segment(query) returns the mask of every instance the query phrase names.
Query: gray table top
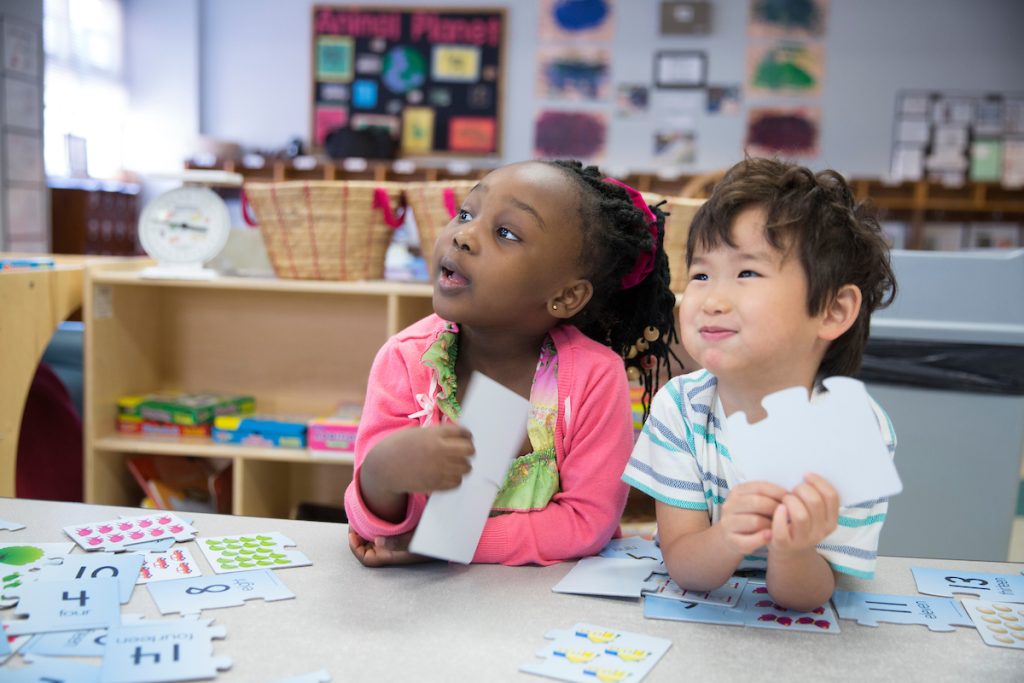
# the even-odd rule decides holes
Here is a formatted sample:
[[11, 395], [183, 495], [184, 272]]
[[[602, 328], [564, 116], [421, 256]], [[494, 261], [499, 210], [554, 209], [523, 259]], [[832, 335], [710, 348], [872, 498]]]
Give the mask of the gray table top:
[[[326, 668], [335, 683], [355, 681], [545, 681], [517, 670], [544, 645], [544, 632], [583, 622], [670, 639], [673, 645], [644, 682], [746, 680], [765, 675], [774, 680], [855, 680], [1024, 681], [1024, 652], [986, 646], [973, 628], [937, 633], [923, 626], [886, 624], [871, 628], [841, 619], [839, 635], [828, 635], [644, 619], [641, 601], [555, 594], [550, 589], [573, 567], [573, 562], [547, 567], [460, 566], [441, 563], [379, 569], [364, 568], [349, 554], [346, 525], [299, 521], [189, 513], [201, 537], [273, 531], [287, 534], [312, 561], [314, 566], [278, 570], [277, 574], [297, 598], [274, 602], [248, 601], [245, 606], [205, 611], [203, 616], [226, 628], [226, 639], [213, 641], [215, 654], [233, 657], [234, 665], [215, 680], [265, 682]], [[0, 518], [27, 525], [20, 531], [0, 531], [0, 543], [64, 541], [63, 526], [149, 512], [141, 509], [0, 498]], [[882, 557], [874, 582], [842, 578], [840, 589], [911, 595], [917, 593], [910, 566], [954, 567], [996, 573], [1020, 573], [1024, 564]], [[138, 586], [123, 611], [161, 618], [146, 588]], [[205, 574], [213, 573], [200, 552], [194, 553]]]

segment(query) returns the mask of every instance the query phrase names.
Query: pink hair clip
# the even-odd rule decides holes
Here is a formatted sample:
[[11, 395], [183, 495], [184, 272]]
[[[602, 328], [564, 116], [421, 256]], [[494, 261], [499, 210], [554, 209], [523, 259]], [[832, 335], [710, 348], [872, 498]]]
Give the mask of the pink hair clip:
[[648, 227], [652, 240], [652, 246], [649, 250], [638, 255], [633, 267], [621, 280], [621, 289], [629, 289], [639, 284], [653, 271], [656, 255], [658, 238], [656, 217], [638, 190], [614, 178], [606, 177], [604, 181], [617, 185], [625, 189], [632, 203], [643, 212], [648, 223]]

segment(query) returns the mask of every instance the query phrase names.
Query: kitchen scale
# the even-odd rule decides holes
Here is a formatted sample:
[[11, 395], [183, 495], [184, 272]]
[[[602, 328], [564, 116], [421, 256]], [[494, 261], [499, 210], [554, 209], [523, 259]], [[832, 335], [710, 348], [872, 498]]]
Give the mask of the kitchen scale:
[[148, 203], [141, 214], [138, 225], [138, 235], [141, 246], [148, 255], [157, 261], [157, 265], [144, 269], [140, 274], [142, 278], [208, 280], [218, 277], [217, 271], [205, 268], [204, 264], [219, 254], [226, 244], [231, 230], [231, 222], [228, 209], [223, 199], [208, 187], [198, 186], [184, 186], [161, 193]]

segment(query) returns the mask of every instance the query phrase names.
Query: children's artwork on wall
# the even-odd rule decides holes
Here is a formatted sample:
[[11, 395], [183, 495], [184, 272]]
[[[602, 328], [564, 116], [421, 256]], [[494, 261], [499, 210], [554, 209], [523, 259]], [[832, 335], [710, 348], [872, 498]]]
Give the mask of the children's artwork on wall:
[[604, 112], [560, 111], [547, 110], [539, 113], [535, 123], [534, 156], [544, 158], [563, 157], [582, 158], [594, 162], [602, 160], [607, 146], [608, 128], [608, 118]]
[[820, 37], [824, 36], [826, 29], [826, 18], [828, 10], [828, 0], [751, 0], [749, 31], [750, 36], [779, 38]]
[[650, 98], [650, 90], [647, 85], [639, 84], [618, 84], [616, 98], [616, 116], [623, 118], [628, 118], [645, 113], [649, 110]]
[[613, 16], [615, 0], [539, 0], [539, 37], [544, 41], [550, 42], [570, 40], [589, 40], [606, 41], [612, 39], [614, 27]]
[[820, 110], [816, 107], [782, 107], [774, 108], [751, 108], [748, 117], [745, 150], [750, 156], [770, 156], [777, 155], [790, 158], [799, 157], [805, 158], [818, 156], [819, 150], [819, 132]]
[[752, 44], [748, 49], [748, 87], [750, 96], [767, 95], [801, 95], [816, 96], [820, 95], [824, 69], [824, 52], [821, 43], [785, 41], [763, 44]]
[[695, 163], [696, 157], [696, 132], [692, 129], [678, 129], [674, 130], [656, 130], [653, 135], [653, 161], [660, 166], [665, 165], [675, 166]]
[[546, 47], [538, 50], [537, 94], [540, 99], [594, 101], [608, 99], [610, 87], [611, 53], [609, 49], [601, 47]]
[[654, 58], [654, 82], [656, 88], [697, 88], [702, 87], [706, 84], [707, 64], [706, 53], [698, 51], [684, 50], [665, 50], [656, 52]]
[[505, 9], [484, 9], [315, 6], [313, 10], [313, 146], [322, 146], [329, 132], [338, 128], [360, 129], [383, 124], [400, 143], [401, 153], [409, 155], [445, 154], [500, 155], [501, 90], [503, 86]]
[[741, 101], [740, 85], [716, 85], [707, 87], [707, 114], [719, 114], [730, 115], [739, 113]]

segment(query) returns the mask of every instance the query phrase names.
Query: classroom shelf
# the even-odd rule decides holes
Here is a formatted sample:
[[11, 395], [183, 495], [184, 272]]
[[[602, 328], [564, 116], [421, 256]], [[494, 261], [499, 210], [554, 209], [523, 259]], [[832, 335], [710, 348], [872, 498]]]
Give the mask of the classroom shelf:
[[145, 454], [229, 459], [233, 465], [233, 513], [257, 516], [290, 517], [300, 501], [339, 506], [351, 474], [351, 460], [314, 457], [308, 451], [216, 444], [204, 439], [149, 437], [117, 434], [115, 423], [118, 396], [170, 390], [253, 394], [258, 411], [281, 414], [324, 414], [340, 402], [362, 402], [370, 366], [379, 347], [392, 334], [431, 312], [431, 286], [417, 283], [312, 281], [223, 277], [212, 281], [178, 281], [143, 279], [138, 275], [143, 263], [88, 269], [85, 288], [85, 499], [91, 503], [136, 505], [142, 495], [124, 463], [133, 454]]

